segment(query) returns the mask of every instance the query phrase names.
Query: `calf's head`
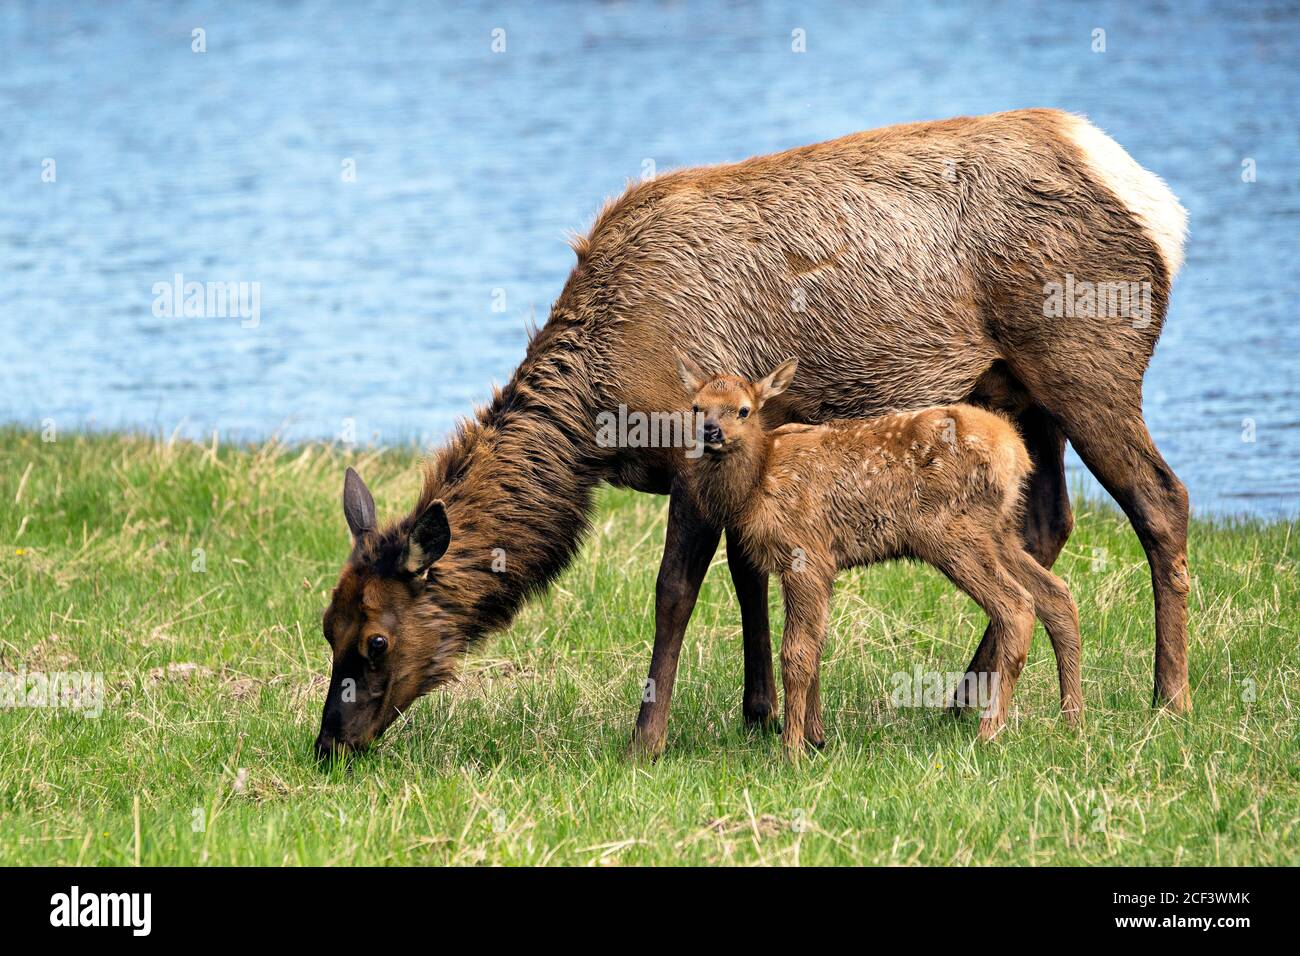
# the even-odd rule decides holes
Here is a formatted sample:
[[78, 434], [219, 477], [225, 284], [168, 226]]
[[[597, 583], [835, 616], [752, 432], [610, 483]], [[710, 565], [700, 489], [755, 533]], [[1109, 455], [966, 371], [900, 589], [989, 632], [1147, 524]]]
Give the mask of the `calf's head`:
[[678, 360], [678, 373], [687, 392], [692, 396], [693, 410], [697, 423], [697, 439], [708, 453], [723, 454], [740, 446], [763, 432], [762, 410], [765, 403], [788, 388], [797, 367], [797, 360], [792, 358], [785, 361], [768, 375], [755, 381], [732, 375], [707, 376], [689, 359]]
[[332, 653], [332, 673], [315, 749], [320, 757], [367, 747], [419, 696], [451, 677], [455, 657], [465, 643], [455, 604], [437, 579], [435, 568], [451, 542], [451, 531], [442, 501], [433, 501], [400, 522], [382, 530], [377, 526], [373, 497], [356, 472], [349, 468], [344, 481], [343, 511], [353, 538], [353, 551], [343, 569], [323, 619], [323, 631]]

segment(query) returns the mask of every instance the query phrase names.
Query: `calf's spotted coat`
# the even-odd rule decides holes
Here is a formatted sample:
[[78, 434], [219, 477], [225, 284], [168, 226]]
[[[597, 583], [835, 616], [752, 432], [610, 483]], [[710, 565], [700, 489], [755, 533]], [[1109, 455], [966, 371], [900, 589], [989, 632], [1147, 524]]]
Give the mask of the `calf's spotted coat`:
[[686, 468], [686, 484], [700, 511], [711, 521], [735, 531], [737, 541], [759, 569], [780, 576], [787, 616], [780, 654], [785, 701], [784, 743], [788, 755], [800, 755], [806, 740], [819, 747], [823, 741], [819, 674], [834, 579], [840, 570], [895, 559], [917, 559], [936, 567], [983, 608], [990, 620], [992, 695], [982, 705], [981, 736], [992, 737], [1004, 726], [1012, 691], [1029, 649], [1035, 615], [1044, 621], [1057, 658], [1063, 712], [1073, 721], [1082, 712], [1078, 612], [1064, 583], [1025, 552], [1018, 531], [1022, 489], [1032, 465], [1017, 430], [1002, 416], [968, 405], [954, 405], [818, 425], [788, 424], [766, 432], [763, 408], [789, 386], [797, 363], [790, 360], [756, 383], [729, 374], [710, 378], [685, 359], [678, 370], [700, 420], [704, 453]]

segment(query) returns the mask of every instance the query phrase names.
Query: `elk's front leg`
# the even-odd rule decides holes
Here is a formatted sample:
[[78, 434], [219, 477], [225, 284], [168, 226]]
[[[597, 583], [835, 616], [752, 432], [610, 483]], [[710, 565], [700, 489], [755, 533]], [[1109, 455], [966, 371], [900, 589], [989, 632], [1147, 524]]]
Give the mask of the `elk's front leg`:
[[670, 496], [668, 523], [665, 548], [656, 585], [655, 634], [649, 677], [643, 688], [642, 702], [629, 750], [630, 754], [658, 756], [665, 747], [668, 714], [682, 641], [704, 577], [722, 532], [702, 518], [681, 481], [674, 481]]
[[742, 702], [742, 714], [746, 724], [764, 730], [779, 732], [776, 686], [773, 668], [768, 610], [768, 575], [754, 564], [745, 553], [737, 534], [729, 528], [726, 533], [728, 564], [741, 610], [744, 654], [744, 690]]

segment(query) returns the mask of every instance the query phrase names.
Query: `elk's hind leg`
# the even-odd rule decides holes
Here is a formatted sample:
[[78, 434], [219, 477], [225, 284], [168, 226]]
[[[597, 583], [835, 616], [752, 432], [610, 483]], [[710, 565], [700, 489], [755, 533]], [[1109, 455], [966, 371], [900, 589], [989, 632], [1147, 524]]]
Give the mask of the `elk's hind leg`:
[[1003, 544], [1002, 555], [1006, 566], [1033, 598], [1036, 615], [1043, 623], [1052, 645], [1057, 664], [1062, 713], [1068, 722], [1075, 724], [1083, 714], [1083, 697], [1081, 683], [1081, 640], [1077, 608], [1068, 588], [1062, 579], [1044, 568], [1015, 542], [1008, 541]]
[[[1187, 563], [1188, 497], [1185, 487], [1159, 453], [1143, 421], [1141, 401], [1141, 368], [1099, 366], [1086, 386], [1079, 383], [1074, 355], [1039, 354], [1034, 367], [1016, 371], [1031, 393], [1052, 412], [1083, 461], [1125, 512], [1145, 551], [1150, 568], [1155, 602], [1156, 636], [1154, 704], [1182, 712], [1191, 708], [1187, 663], [1187, 595], [1190, 585]], [[1153, 340], [1159, 321], [1130, 329], [1129, 353], [1141, 354], [1141, 342], [1131, 337], [1141, 334]], [[1115, 327], [1122, 331], [1129, 328], [1121, 322]], [[1118, 343], [1109, 347], [1121, 353]]]
[[1187, 595], [1191, 587], [1186, 557], [1189, 507], [1186, 489], [1157, 450], [1142, 419], [1139, 400], [1127, 405], [1117, 404], [1095, 405], [1089, 410], [1094, 414], [1066, 424], [1068, 435], [1083, 461], [1122, 508], [1136, 532], [1146, 554], [1150, 568], [1155, 601], [1156, 639], [1154, 704], [1180, 712], [1191, 709], [1187, 654]]

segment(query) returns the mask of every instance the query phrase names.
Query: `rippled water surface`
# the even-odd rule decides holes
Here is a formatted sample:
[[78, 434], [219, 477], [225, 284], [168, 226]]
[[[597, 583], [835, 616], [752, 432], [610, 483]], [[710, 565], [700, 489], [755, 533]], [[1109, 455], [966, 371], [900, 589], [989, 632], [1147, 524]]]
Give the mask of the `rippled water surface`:
[[[1192, 237], [1163, 339], [1147, 380], [1148, 422], [1200, 511], [1295, 514], [1300, 493], [1300, 338], [1296, 318], [1300, 214], [1300, 8], [1293, 4], [1046, 5], [972, 4], [937, 9], [912, 3], [808, 3], [792, 14], [775, 5], [494, 3], [419, 10], [416, 5], [309, 2], [278, 4], [6, 4], [0, 14], [0, 421], [146, 429], [192, 435], [334, 437], [350, 426], [360, 441], [436, 440], [522, 356], [529, 314], [542, 320], [574, 260], [562, 237], [585, 226], [603, 198], [646, 169], [727, 161], [896, 122], [1038, 105], [1083, 111], [1172, 184], [1191, 213]], [[258, 282], [258, 320], [156, 316], [155, 287], [179, 274], [188, 280]], [[804, 30], [806, 53], [791, 51], [793, 30]], [[195, 28], [203, 29], [206, 53], [193, 52]], [[505, 52], [492, 52], [495, 29], [504, 30]]]

